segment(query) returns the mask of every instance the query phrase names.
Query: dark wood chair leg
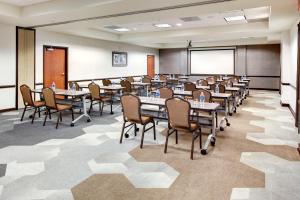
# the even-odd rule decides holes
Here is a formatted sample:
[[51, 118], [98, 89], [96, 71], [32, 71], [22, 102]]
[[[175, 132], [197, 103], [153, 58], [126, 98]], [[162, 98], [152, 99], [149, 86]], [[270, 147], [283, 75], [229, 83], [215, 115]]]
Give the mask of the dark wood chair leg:
[[38, 109], [39, 119], [41, 116], [40, 107], [38, 107]]
[[134, 127], [134, 131], [136, 137], [137, 135], [137, 126], [135, 122]]
[[193, 160], [194, 146], [194, 139], [195, 141], [194, 132], [192, 136], [192, 141], [191, 152], [190, 159]]
[[99, 102], [100, 110], [100, 114], [102, 117], [104, 105], [104, 102]]
[[123, 136], [126, 123], [125, 121], [124, 121], [121, 134], [120, 141], [120, 145], [122, 142]]
[[46, 124], [47, 117], [49, 112], [47, 108], [46, 111], [46, 112], [43, 125], [44, 127]]
[[36, 109], [35, 107], [34, 112], [32, 116], [32, 119], [31, 124], [33, 124], [37, 110], [37, 107]]
[[165, 144], [164, 153], [167, 153], [167, 149], [168, 141], [169, 133], [170, 129], [169, 128], [167, 132]]
[[154, 140], [156, 140], [156, 132], [155, 121], [153, 120], [152, 124], [153, 122], [153, 128]]
[[93, 107], [93, 101], [91, 99], [90, 109], [89, 110], [89, 114], [90, 114]]
[[61, 116], [61, 112], [59, 112], [59, 116], [58, 116], [56, 125], [56, 129], [58, 129], [59, 119], [60, 121]]
[[27, 106], [25, 106], [25, 107], [22, 114], [21, 120], [22, 122], [27, 108]]
[[72, 117], [72, 121], [74, 121], [74, 112], [72, 107], [71, 111]]
[[200, 151], [202, 148], [202, 133], [200, 128], [199, 131], [199, 139], [200, 147]]
[[62, 115], [61, 111], [59, 115], [60, 117], [60, 122], [62, 122]]
[[51, 110], [49, 108], [49, 117], [50, 121], [52, 118], [51, 114]]
[[146, 125], [143, 125], [142, 135], [141, 140], [140, 148], [142, 149], [143, 147], [143, 143], [145, 130]]

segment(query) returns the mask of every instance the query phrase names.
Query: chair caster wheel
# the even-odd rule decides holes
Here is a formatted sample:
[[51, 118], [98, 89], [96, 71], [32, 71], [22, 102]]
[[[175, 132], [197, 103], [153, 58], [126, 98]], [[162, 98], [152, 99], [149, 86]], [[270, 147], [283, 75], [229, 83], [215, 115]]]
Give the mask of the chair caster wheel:
[[88, 124], [90, 122], [92, 121], [89, 119], [87, 119]]
[[136, 128], [136, 131], [139, 132], [139, 128]]
[[224, 127], [220, 127], [220, 131], [224, 131]]
[[214, 140], [210, 142], [212, 146], [215, 146], [215, 141]]
[[236, 109], [235, 111], [234, 109], [234, 113], [237, 113]]
[[129, 138], [129, 134], [125, 134], [125, 138]]
[[74, 127], [74, 123], [70, 123], [72, 124], [69, 126]]
[[34, 117], [31, 115], [28, 117], [31, 119]]
[[229, 113], [229, 116], [232, 116], [233, 114], [234, 113]]
[[228, 123], [225, 125], [229, 126], [232, 124]]
[[201, 153], [202, 155], [206, 155], [207, 154], [207, 150], [203, 149], [202, 148]]

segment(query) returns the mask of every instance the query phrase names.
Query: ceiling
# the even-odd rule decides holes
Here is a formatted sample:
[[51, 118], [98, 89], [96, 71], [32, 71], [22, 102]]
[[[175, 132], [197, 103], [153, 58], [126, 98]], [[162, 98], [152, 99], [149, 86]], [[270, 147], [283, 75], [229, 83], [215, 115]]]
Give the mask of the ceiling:
[[22, 7], [31, 5], [40, 3], [50, 1], [52, 0], [0, 0], [0, 2], [9, 4], [17, 6], [21, 6]]
[[[153, 0], [149, 1], [143, 0], [0, 0], [0, 22], [29, 27], [92, 38], [128, 43], [157, 48], [169, 48], [186, 47], [189, 40], [196, 46], [234, 45], [241, 44], [270, 43], [278, 43], [280, 40], [281, 32], [288, 30], [299, 16], [297, 0], [193, 0]], [[245, 20], [227, 22], [224, 18], [233, 17], [240, 17], [245, 16]], [[159, 28], [154, 25], [158, 24], [168, 24], [172, 27], [164, 28]], [[119, 32], [112, 28], [125, 28], [126, 32]]]

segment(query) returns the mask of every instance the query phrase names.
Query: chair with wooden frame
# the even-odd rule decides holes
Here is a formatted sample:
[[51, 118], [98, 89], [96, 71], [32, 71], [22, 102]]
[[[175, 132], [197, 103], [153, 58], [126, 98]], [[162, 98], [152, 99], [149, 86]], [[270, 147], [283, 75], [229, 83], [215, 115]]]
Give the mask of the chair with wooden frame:
[[75, 87], [76, 91], [80, 91], [81, 89], [81, 88], [78, 83], [74, 81], [70, 81], [69, 84], [69, 88], [72, 88], [74, 83], [75, 85]]
[[102, 82], [103, 86], [109, 86], [113, 83], [108, 79], [103, 79]]
[[[206, 97], [205, 98], [204, 102], [209, 103], [213, 102], [212, 101], [212, 95], [210, 91], [203, 89], [199, 89], [194, 91], [193, 90], [192, 97], [193, 95], [193, 100], [198, 101], [199, 101], [201, 94], [204, 93], [202, 94]], [[195, 111], [193, 112], [197, 119], [200, 124], [199, 119], [204, 119], [209, 121], [209, 124], [203, 123], [201, 123], [201, 126], [205, 126], [205, 125], [210, 127], [211, 129], [212, 127], [212, 116], [210, 112], [200, 111]]]
[[123, 92], [123, 94], [131, 94], [135, 95], [137, 94], [136, 90], [133, 89], [130, 81], [126, 80], [122, 80], [120, 83], [121, 86], [124, 87]]
[[[74, 114], [72, 105], [60, 104], [59, 105], [56, 101], [55, 92], [50, 88], [44, 88], [42, 91], [43, 96], [45, 100], [45, 104], [47, 109], [43, 125], [44, 126], [46, 125], [46, 121], [49, 114], [50, 117], [52, 113], [56, 113], [57, 112], [59, 113], [56, 124], [56, 130], [58, 127], [59, 121], [62, 121], [62, 112], [65, 111], [70, 110], [72, 114], [72, 122], [74, 119]], [[53, 110], [55, 111], [51, 113], [51, 110]]]
[[197, 83], [202, 86], [208, 86], [208, 81], [203, 79], [199, 80], [198, 79]]
[[185, 84], [184, 82], [184, 90], [186, 91], [190, 91], [193, 92], [191, 91], [197, 90], [196, 85], [194, 83], [190, 82], [186, 82]]
[[20, 86], [20, 90], [22, 95], [24, 106], [25, 106], [22, 115], [21, 120], [22, 122], [25, 114], [25, 111], [26, 113], [28, 107], [34, 109], [34, 114], [32, 115], [32, 119], [31, 123], [35, 122], [34, 121], [36, 112], [38, 111], [39, 117], [41, 116], [40, 113], [40, 108], [45, 106], [45, 102], [43, 101], [34, 101], [32, 97], [32, 92], [29, 86], [28, 86], [24, 84]]
[[127, 80], [131, 83], [135, 82], [134, 81], [134, 79], [131, 75], [130, 77], [127, 77], [126, 80]]
[[[140, 100], [137, 96], [130, 94], [126, 94], [121, 97], [121, 102], [123, 114], [123, 120], [124, 120], [120, 139], [120, 143], [122, 143], [124, 133], [126, 128], [130, 127], [125, 134], [126, 135], [131, 128], [134, 127], [135, 137], [137, 133], [137, 124], [141, 124], [143, 127], [141, 141], [140, 146], [141, 150], [143, 147], [144, 133], [148, 131], [153, 128], [154, 140], [156, 140], [155, 122], [154, 121], [153, 117], [144, 115], [141, 114], [141, 104]], [[146, 126], [150, 123], [154, 124], [152, 126], [146, 129]], [[126, 123], [131, 123], [127, 126]]]
[[166, 137], [164, 152], [165, 153], [167, 153], [167, 149], [169, 136], [173, 134], [175, 131], [176, 143], [177, 145], [178, 143], [178, 131], [189, 132], [187, 133], [192, 133], [192, 141], [190, 159], [194, 160], [193, 159], [194, 147], [194, 142], [199, 136], [200, 151], [202, 147], [201, 129], [198, 124], [199, 123], [191, 121], [190, 116], [191, 110], [191, 106], [189, 102], [183, 99], [176, 97], [175, 98], [167, 99], [166, 101], [166, 105], [168, 116], [168, 129]]
[[210, 84], [214, 84], [215, 82], [215, 81], [214, 77], [207, 77], [206, 79], [209, 85]]
[[[93, 107], [93, 105], [98, 104], [99, 104], [100, 117], [101, 116], [102, 116], [104, 105], [107, 102], [111, 103], [109, 105], [113, 104], [112, 103], [112, 98], [107, 96], [101, 96], [100, 93], [100, 86], [95, 83], [90, 83], [88, 86], [89, 90], [91, 94], [91, 102], [89, 112], [90, 113]], [[96, 102], [95, 104], [93, 103]]]
[[154, 88], [151, 82], [151, 80], [152, 80], [150, 76], [144, 76], [142, 79], [142, 83], [149, 83], [150, 84], [148, 88], [148, 92], [150, 92], [156, 90], [155, 86]]
[[167, 77], [166, 76], [161, 74], [162, 75], [159, 75], [160, 80], [165, 81], [167, 81]]

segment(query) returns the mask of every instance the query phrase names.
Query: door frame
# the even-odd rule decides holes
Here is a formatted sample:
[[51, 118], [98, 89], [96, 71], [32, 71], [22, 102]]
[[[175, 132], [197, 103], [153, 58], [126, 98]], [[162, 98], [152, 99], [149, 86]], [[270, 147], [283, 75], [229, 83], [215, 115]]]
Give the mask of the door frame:
[[68, 73], [68, 51], [69, 51], [68, 47], [57, 46], [47, 45], [43, 45], [43, 87], [45, 87], [45, 59], [45, 53], [44, 53], [47, 48], [61, 49], [65, 50], [65, 89], [68, 89], [68, 80], [69, 82]]
[[155, 72], [155, 55], [151, 54], [150, 54], [148, 55], [147, 56], [147, 76], [148, 74], [148, 57], [153, 57], [153, 66], [154, 70], [153, 68], [154, 73], [154, 77], [156, 73]]

